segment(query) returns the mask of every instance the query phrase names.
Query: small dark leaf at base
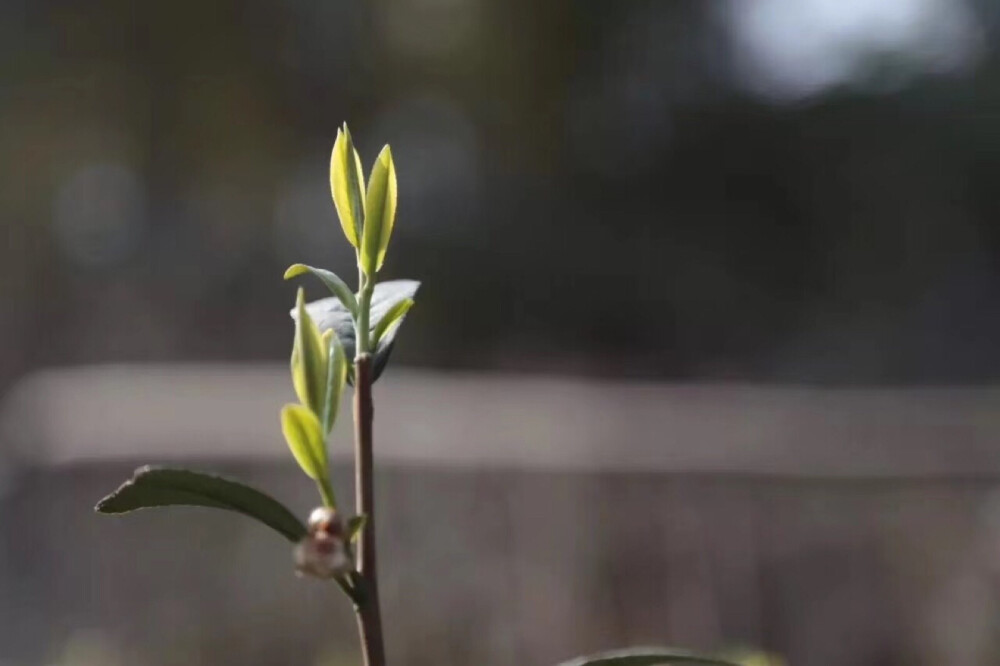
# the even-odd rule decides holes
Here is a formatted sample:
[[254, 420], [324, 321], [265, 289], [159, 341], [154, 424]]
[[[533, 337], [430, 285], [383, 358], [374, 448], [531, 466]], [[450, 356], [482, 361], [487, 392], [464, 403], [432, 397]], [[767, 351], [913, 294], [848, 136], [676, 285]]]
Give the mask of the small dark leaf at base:
[[729, 666], [739, 666], [733, 663], [684, 651], [667, 648], [629, 648], [620, 650], [616, 650], [578, 658], [561, 663], [557, 666], [655, 666], [678, 665]]
[[295, 544], [307, 534], [306, 528], [289, 509], [269, 495], [241, 483], [218, 476], [184, 469], [149, 466], [145, 466], [136, 470], [132, 478], [97, 504], [95, 511], [105, 514], [120, 514], [146, 508], [170, 506], [191, 506], [215, 508], [237, 512], [256, 519], [275, 530]]

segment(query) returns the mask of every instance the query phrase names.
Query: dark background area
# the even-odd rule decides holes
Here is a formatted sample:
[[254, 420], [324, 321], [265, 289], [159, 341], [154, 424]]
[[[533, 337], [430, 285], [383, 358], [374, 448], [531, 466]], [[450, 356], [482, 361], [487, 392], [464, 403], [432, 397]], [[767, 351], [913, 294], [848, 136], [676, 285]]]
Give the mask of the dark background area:
[[[349, 609], [326, 590], [294, 581], [286, 546], [265, 540], [253, 524], [195, 511], [98, 521], [90, 507], [141, 462], [184, 461], [250, 478], [306, 514], [316, 499], [283, 450], [276, 415], [286, 397], [294, 286], [280, 279], [291, 262], [328, 267], [353, 283], [354, 262], [329, 197], [328, 158], [340, 122], [348, 121], [366, 169], [384, 143], [391, 144], [399, 178], [398, 220], [381, 279], [414, 278], [424, 283], [378, 391], [383, 592], [393, 664], [551, 664], [575, 654], [633, 643], [673, 643], [707, 649], [746, 646], [781, 654], [790, 666], [989, 666], [1000, 653], [1000, 205], [1000, 4], [992, 0], [710, 0], [630, 2], [503, 0], [0, 1], [0, 666], [199, 666], [211, 664], [342, 666], [358, 661]], [[345, 423], [331, 439], [340, 496], [350, 496]]]
[[426, 285], [399, 359], [409, 364], [672, 378], [709, 378], [840, 383], [983, 382], [1000, 374], [1000, 296], [996, 180], [1000, 158], [1000, 53], [995, 47], [1000, 6], [992, 2], [781, 2], [493, 2], [486, 0], [400, 0], [380, 2], [2, 3], [3, 61], [0, 223], [4, 232], [0, 309], [0, 386], [40, 366], [110, 361], [274, 359], [285, 353], [292, 288], [279, 279], [286, 264], [304, 259], [352, 276], [352, 259], [340, 235], [325, 179], [336, 125], [349, 121], [366, 165], [385, 141], [394, 147], [400, 178], [399, 223], [385, 276], [419, 277]]

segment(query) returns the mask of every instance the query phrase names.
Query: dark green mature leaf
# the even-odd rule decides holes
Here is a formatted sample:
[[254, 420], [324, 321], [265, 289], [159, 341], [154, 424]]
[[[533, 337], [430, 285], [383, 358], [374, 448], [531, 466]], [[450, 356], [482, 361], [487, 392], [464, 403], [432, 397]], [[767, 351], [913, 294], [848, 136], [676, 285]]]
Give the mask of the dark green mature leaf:
[[[311, 302], [305, 306], [307, 311], [321, 331], [333, 329], [341, 342], [348, 360], [353, 360], [355, 355], [355, 334], [353, 318], [338, 298], [332, 297]], [[392, 280], [379, 283], [375, 285], [371, 306], [370, 322], [380, 322], [391, 309], [407, 299], [413, 299], [420, 286], [419, 281], [407, 280]], [[395, 337], [400, 327], [395, 326], [388, 329], [378, 342], [374, 355], [373, 382], [381, 375], [391, 353]], [[352, 381], [352, 365], [348, 375], [348, 382]], [[297, 313], [293, 310], [291, 314], [294, 319]]]
[[190, 506], [215, 508], [238, 512], [262, 522], [287, 538], [295, 544], [307, 534], [306, 528], [289, 509], [269, 495], [239, 482], [214, 475], [184, 469], [152, 466], [144, 466], [134, 472], [133, 477], [111, 494], [101, 500], [94, 509], [102, 514], [120, 514], [146, 508], [172, 506]]
[[561, 663], [559, 666], [650, 666], [675, 665], [739, 666], [733, 663], [684, 651], [667, 648], [627, 648], [579, 658]]

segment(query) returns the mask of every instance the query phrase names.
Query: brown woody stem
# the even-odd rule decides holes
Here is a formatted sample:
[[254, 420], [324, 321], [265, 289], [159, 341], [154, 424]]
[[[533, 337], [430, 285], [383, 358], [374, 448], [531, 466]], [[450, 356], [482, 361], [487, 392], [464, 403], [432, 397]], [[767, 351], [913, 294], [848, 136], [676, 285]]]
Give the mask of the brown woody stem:
[[355, 607], [365, 666], [385, 666], [385, 655], [377, 581], [373, 473], [373, 405], [371, 392], [372, 384], [372, 355], [362, 352], [355, 360], [354, 386], [355, 454], [355, 481], [356, 513], [368, 516], [358, 540], [357, 568], [360, 585], [358, 602]]

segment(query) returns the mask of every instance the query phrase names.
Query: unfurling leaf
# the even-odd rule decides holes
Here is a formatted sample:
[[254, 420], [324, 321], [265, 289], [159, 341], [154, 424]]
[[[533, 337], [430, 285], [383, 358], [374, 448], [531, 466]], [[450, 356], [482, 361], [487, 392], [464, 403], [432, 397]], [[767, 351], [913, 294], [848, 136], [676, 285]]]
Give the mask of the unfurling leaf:
[[283, 279], [288, 280], [308, 272], [320, 279], [335, 296], [339, 298], [349, 312], [356, 314], [358, 306], [355, 295], [344, 281], [331, 271], [317, 268], [303, 264], [294, 264], [287, 269]]
[[348, 363], [343, 348], [334, 330], [330, 329], [323, 333], [323, 339], [328, 350], [327, 370], [328, 370], [323, 417], [323, 432], [329, 432], [335, 424], [343, 391], [347, 376]]
[[628, 648], [582, 657], [561, 663], [559, 666], [660, 666], [673, 665], [738, 666], [737, 664], [715, 658], [699, 655], [681, 650], [676, 650], [668, 648]]
[[347, 521], [345, 538], [348, 543], [354, 542], [360, 535], [367, 521], [367, 515], [361, 514], [363, 515], [353, 516]]
[[291, 360], [291, 370], [295, 392], [301, 403], [309, 408], [318, 416], [324, 413], [325, 396], [327, 381], [327, 358], [328, 346], [324, 344], [320, 331], [305, 307], [303, 289], [298, 290], [296, 309], [296, 327]]
[[373, 342], [377, 347], [378, 343], [389, 328], [400, 324], [408, 311], [412, 307], [414, 303], [413, 299], [406, 299], [397, 303], [388, 310], [378, 322], [372, 331], [371, 335]]
[[359, 248], [365, 216], [364, 182], [360, 158], [354, 147], [350, 133], [346, 124], [338, 132], [331, 157], [330, 174], [331, 191], [341, 225], [348, 240], [355, 248]]
[[315, 480], [322, 481], [328, 479], [328, 465], [325, 438], [320, 421], [312, 410], [300, 405], [286, 404], [281, 412], [281, 421], [282, 431], [291, 452], [306, 475]]
[[366, 215], [361, 246], [361, 267], [365, 274], [371, 277], [381, 268], [394, 224], [397, 199], [397, 181], [390, 148], [387, 144], [382, 150], [375, 162], [369, 179], [366, 198]]
[[[351, 362], [355, 355], [355, 337], [354, 322], [352, 316], [338, 299], [330, 297], [309, 303], [306, 308], [320, 330], [334, 330], [342, 345], [348, 362], [348, 383], [353, 382]], [[371, 305], [371, 321], [380, 322], [390, 310], [402, 301], [414, 298], [420, 286], [419, 282], [411, 280], [391, 280], [376, 284]], [[375, 346], [373, 365], [373, 381], [380, 377], [389, 359], [400, 326], [392, 326], [384, 333]], [[290, 314], [294, 318], [298, 317], [297, 310], [293, 309]]]
[[135, 471], [132, 478], [98, 503], [94, 510], [104, 514], [120, 514], [146, 508], [176, 506], [208, 507], [238, 512], [255, 519], [273, 529], [293, 543], [300, 541], [307, 533], [306, 528], [289, 509], [269, 495], [241, 483], [218, 476], [184, 469], [144, 466]]

